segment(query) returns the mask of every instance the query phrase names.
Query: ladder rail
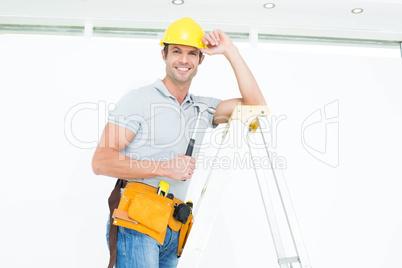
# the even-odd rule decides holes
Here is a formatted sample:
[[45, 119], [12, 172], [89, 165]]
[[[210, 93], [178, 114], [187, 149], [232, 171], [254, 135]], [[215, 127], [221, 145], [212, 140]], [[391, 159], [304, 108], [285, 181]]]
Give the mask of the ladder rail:
[[[267, 120], [267, 117], [258, 116], [257, 119], [259, 126], [259, 130], [263, 140], [268, 158], [271, 166], [271, 170], [277, 187], [278, 192], [287, 221], [292, 238], [295, 248], [297, 254], [302, 268], [310, 268], [311, 266], [303, 240], [299, 226], [297, 222], [297, 218], [295, 213], [288, 188], [285, 179], [284, 175], [282, 170], [275, 170], [272, 161], [266, 140], [263, 132], [261, 126], [261, 119]], [[267, 122], [264, 123], [267, 125]]]
[[[268, 181], [262, 169], [256, 166], [253, 161], [251, 161], [255, 172], [259, 187], [259, 189], [263, 203], [268, 222], [276, 253], [277, 257], [279, 263], [281, 268], [288, 268], [287, 264], [281, 263], [280, 264], [279, 260], [286, 258], [286, 253], [282, 241], [283, 241], [280, 233], [276, 215], [272, 203], [272, 201], [269, 189]], [[249, 142], [248, 145], [252, 158], [256, 157], [260, 157], [259, 150], [253, 146]], [[256, 140], [254, 134], [249, 132], [249, 139], [251, 139], [252, 143], [256, 145]]]

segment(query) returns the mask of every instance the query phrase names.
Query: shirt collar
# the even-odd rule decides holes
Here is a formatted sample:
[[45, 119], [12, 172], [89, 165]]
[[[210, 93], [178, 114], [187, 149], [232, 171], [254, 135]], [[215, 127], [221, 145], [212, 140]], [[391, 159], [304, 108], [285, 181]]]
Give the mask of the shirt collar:
[[[165, 85], [162, 81], [161, 79], [157, 79], [153, 84], [156, 89], [160, 92], [167, 97], [171, 97], [171, 98], [175, 99], [175, 98], [168, 90]], [[193, 94], [189, 94], [188, 92], [183, 102], [184, 103], [189, 102], [190, 104], [195, 102], [194, 101]]]
[[155, 88], [163, 94], [168, 97], [170, 97], [174, 98], [174, 97], [168, 90], [165, 85], [162, 81], [161, 79], [157, 79], [154, 83], [155, 84], [153, 84]]
[[188, 92], [183, 102], [184, 103], [185, 103], [189, 102], [190, 104], [194, 103], [193, 96], [193, 94], [190, 94]]

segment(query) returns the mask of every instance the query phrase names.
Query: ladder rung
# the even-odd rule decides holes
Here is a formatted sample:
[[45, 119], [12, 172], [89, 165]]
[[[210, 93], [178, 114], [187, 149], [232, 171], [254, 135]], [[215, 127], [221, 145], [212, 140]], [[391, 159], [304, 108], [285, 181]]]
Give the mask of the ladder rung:
[[298, 256], [293, 256], [295, 257], [288, 257], [280, 259], [278, 259], [278, 263], [281, 264], [297, 263], [300, 263], [300, 260]]

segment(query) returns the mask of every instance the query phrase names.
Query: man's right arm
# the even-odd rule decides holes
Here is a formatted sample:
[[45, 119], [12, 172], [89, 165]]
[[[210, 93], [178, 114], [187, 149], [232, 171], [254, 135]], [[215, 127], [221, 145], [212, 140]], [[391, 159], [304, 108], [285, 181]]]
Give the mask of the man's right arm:
[[155, 177], [167, 177], [176, 180], [186, 180], [191, 178], [195, 168], [195, 159], [191, 157], [181, 154], [170, 160], [165, 162], [157, 161], [138, 160], [130, 158], [120, 152], [135, 138], [135, 133], [125, 128], [119, 126], [109, 122], [105, 127], [101, 139], [92, 159], [92, 166], [93, 172], [97, 175], [103, 175], [123, 179], [139, 179]]

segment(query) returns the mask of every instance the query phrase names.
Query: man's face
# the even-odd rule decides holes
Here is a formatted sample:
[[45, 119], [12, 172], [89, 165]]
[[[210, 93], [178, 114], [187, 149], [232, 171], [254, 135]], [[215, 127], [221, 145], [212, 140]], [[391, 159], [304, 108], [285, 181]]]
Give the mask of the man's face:
[[168, 46], [168, 50], [167, 57], [164, 53], [162, 49], [163, 58], [166, 64], [166, 76], [178, 82], [184, 83], [191, 82], [192, 78], [196, 75], [198, 66], [204, 60], [204, 54], [200, 60], [199, 55], [200, 51], [194, 47], [182, 45], [171, 44]]

